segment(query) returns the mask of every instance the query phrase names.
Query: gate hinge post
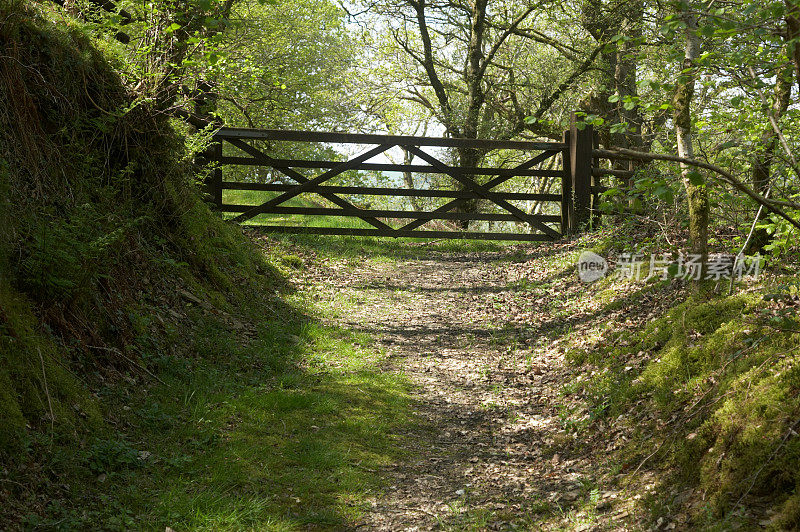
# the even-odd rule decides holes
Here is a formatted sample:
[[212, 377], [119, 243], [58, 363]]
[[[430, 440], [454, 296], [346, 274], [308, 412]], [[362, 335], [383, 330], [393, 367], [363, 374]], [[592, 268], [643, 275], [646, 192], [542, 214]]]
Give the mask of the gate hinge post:
[[592, 160], [592, 151], [594, 140], [593, 127], [587, 123], [582, 129], [577, 128], [576, 114], [572, 114], [569, 148], [570, 154], [570, 164], [573, 204], [573, 215], [570, 225], [570, 229], [573, 233], [584, 229], [589, 224], [591, 216], [591, 200], [592, 192], [591, 188], [592, 180], [591, 172]]

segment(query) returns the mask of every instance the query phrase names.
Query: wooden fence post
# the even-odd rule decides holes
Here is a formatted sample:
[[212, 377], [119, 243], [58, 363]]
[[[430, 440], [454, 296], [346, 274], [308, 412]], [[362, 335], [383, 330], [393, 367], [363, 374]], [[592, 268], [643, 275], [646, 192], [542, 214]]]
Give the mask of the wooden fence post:
[[[597, 229], [601, 224], [602, 219], [599, 208], [600, 201], [599, 190], [602, 184], [600, 175], [595, 175], [595, 173], [591, 171], [591, 168], [599, 168], [599, 158], [592, 158], [590, 171], [591, 179], [591, 189], [592, 193], [591, 198], [591, 225], [592, 229]], [[599, 134], [597, 131], [593, 131], [592, 138], [592, 149], [599, 149]]]
[[591, 215], [591, 166], [593, 139], [593, 126], [587, 125], [582, 129], [577, 128], [574, 114], [573, 116], [570, 132], [570, 166], [572, 177], [572, 182], [574, 217], [574, 225], [571, 223], [571, 231], [575, 232], [583, 229], [588, 225]]
[[212, 154], [212, 159], [216, 164], [215, 168], [213, 169], [210, 184], [210, 188], [213, 202], [217, 207], [221, 207], [223, 202], [222, 195], [222, 180], [223, 180], [221, 163], [222, 155], [222, 142], [221, 140], [214, 143], [211, 148]]
[[563, 169], [561, 181], [561, 231], [562, 235], [567, 235], [573, 231], [572, 222], [573, 217], [572, 198], [572, 175], [570, 167], [571, 151], [571, 131], [563, 131], [563, 142], [567, 146], [562, 152], [562, 167]]

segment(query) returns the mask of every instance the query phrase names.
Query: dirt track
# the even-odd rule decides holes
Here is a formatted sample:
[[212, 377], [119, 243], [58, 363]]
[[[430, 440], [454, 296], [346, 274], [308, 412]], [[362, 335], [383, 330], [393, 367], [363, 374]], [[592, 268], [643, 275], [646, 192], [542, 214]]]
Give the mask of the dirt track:
[[[416, 405], [425, 427], [405, 436], [411, 459], [380, 472], [391, 488], [371, 502], [372, 510], [359, 525], [358, 529], [385, 530], [559, 528], [573, 530], [631, 528], [627, 505], [616, 490], [607, 486], [596, 463], [597, 441], [579, 441], [565, 425], [581, 407], [576, 398], [565, 399], [563, 387], [581, 376], [566, 365], [555, 337], [561, 324], [551, 314], [562, 295], [550, 288], [521, 287], [517, 280], [546, 275], [574, 292], [577, 282], [563, 273], [525, 271], [528, 261], [543, 252], [534, 248], [524, 248], [522, 252], [460, 254], [423, 252], [422, 259], [393, 262], [369, 260], [330, 263], [310, 271], [305, 284], [322, 301], [343, 309], [336, 325], [374, 334], [389, 353], [387, 371], [402, 371], [414, 382]], [[580, 325], [584, 316], [576, 315], [567, 320]]]

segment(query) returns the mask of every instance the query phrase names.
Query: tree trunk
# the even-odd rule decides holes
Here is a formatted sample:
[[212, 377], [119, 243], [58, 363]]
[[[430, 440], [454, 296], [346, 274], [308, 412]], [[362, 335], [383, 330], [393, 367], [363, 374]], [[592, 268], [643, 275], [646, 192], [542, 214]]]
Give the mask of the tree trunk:
[[[611, 46], [605, 45], [599, 53], [597, 63], [597, 70], [600, 76], [600, 83], [594, 87], [586, 99], [578, 105], [580, 110], [588, 113], [595, 114], [603, 118], [609, 124], [615, 122], [615, 107], [608, 99], [615, 94], [616, 86], [616, 75], [618, 71], [618, 63], [619, 55], [615, 44]], [[598, 0], [589, 0], [583, 4], [581, 20], [583, 27], [599, 45], [607, 43], [618, 30], [623, 20], [623, 12], [617, 9], [613, 10]], [[603, 127], [598, 129], [601, 144], [606, 147], [615, 146], [608, 127]]]
[[622, 34], [634, 41], [625, 40], [618, 43], [615, 73], [615, 90], [620, 99], [617, 103], [617, 108], [619, 121], [627, 123], [629, 127], [626, 132], [611, 136], [613, 145], [641, 151], [649, 151], [649, 146], [644, 146], [641, 131], [641, 126], [643, 119], [638, 105], [626, 110], [624, 106], [625, 97], [635, 98], [638, 96], [637, 81], [637, 55], [640, 44], [638, 40], [642, 34], [642, 22], [644, 7], [642, 1], [629, 2], [626, 16], [621, 25]]
[[785, 19], [787, 30], [787, 38], [792, 59], [795, 69], [795, 78], [800, 91], [800, 3], [796, 0], [785, 0]]
[[[602, 83], [598, 93], [589, 99], [586, 111], [601, 116], [605, 121], [604, 127], [598, 128], [599, 140], [604, 147], [615, 147], [632, 149], [640, 151], [649, 151], [651, 143], [645, 143], [641, 129], [643, 121], [640, 107], [636, 105], [628, 109], [624, 107], [626, 98], [634, 99], [638, 96], [637, 83], [637, 52], [640, 46], [639, 40], [642, 35], [642, 21], [644, 14], [644, 4], [642, 0], [633, 0], [615, 9], [595, 1], [588, 2], [584, 8], [584, 26], [598, 43], [607, 42], [617, 33], [628, 38], [618, 42], [611, 48], [604, 49], [600, 55]], [[616, 123], [627, 123], [629, 128], [626, 132], [611, 133], [610, 126]], [[612, 168], [620, 170], [630, 170], [627, 160], [612, 161]], [[613, 95], [619, 99], [613, 104], [607, 100]], [[622, 179], [621, 186], [630, 186], [626, 179]]]
[[[413, 173], [410, 171], [403, 171], [403, 180], [407, 189], [412, 190], [415, 188]], [[411, 165], [415, 157], [413, 153], [401, 146], [403, 153], [403, 165]], [[413, 196], [409, 196], [409, 201], [413, 209], [417, 211], [423, 210], [420, 205], [419, 198]]]
[[[763, 131], [760, 138], [763, 151], [757, 152], [753, 162], [751, 171], [754, 190], [765, 197], [770, 187], [770, 176], [774, 153], [779, 141], [778, 134], [770, 122]], [[788, 108], [790, 102], [794, 68], [790, 62], [780, 67], [776, 75], [776, 81], [774, 89], [774, 100], [771, 106], [765, 106], [764, 113], [774, 118], [776, 122], [781, 118]], [[761, 249], [769, 240], [769, 236], [764, 229], [759, 229], [753, 235], [748, 251], [752, 252]], [[759, 219], [763, 218], [765, 214], [762, 209]]]
[[[458, 166], [461, 168], [473, 168], [478, 167], [482, 164], [485, 154], [482, 150], [467, 148], [458, 149]], [[470, 213], [474, 213], [478, 211], [479, 207], [479, 200], [475, 199], [471, 199], [463, 202], [457, 209], [457, 212]], [[469, 189], [462, 183], [455, 180], [454, 185], [456, 191], [466, 191]], [[456, 222], [459, 227], [464, 230], [469, 229], [469, 221], [461, 220]], [[466, 173], [465, 178], [474, 180], [477, 177]]]
[[[485, 95], [483, 89], [483, 67], [484, 55], [483, 50], [485, 38], [487, 0], [476, 0], [472, 8], [470, 27], [470, 37], [467, 53], [467, 65], [464, 73], [467, 89], [467, 111], [461, 137], [469, 139], [475, 139], [479, 137], [480, 116], [485, 100]], [[458, 150], [458, 163], [460, 168], [474, 168], [480, 166], [485, 155], [482, 150], [465, 148]], [[479, 201], [474, 199], [466, 201], [460, 205], [457, 211], [467, 213], [473, 213], [478, 211]], [[455, 189], [461, 191], [468, 189], [461, 182], [454, 182]], [[459, 226], [465, 230], [469, 228], [469, 221], [458, 221]], [[464, 175], [469, 179], [476, 179], [476, 175]]]
[[[691, 105], [694, 94], [696, 73], [695, 61], [700, 56], [700, 43], [697, 31], [697, 16], [690, 12], [688, 4], [682, 3], [678, 8], [678, 14], [685, 23], [685, 52], [680, 74], [677, 79], [673, 103], [678, 155], [685, 158], [694, 158], [692, 135]], [[694, 185], [689, 178], [691, 167], [681, 163], [681, 176], [687, 195], [689, 218], [689, 234], [691, 253], [699, 255], [702, 265], [706, 262], [708, 254], [708, 234], [709, 208], [708, 193], [705, 184]]]

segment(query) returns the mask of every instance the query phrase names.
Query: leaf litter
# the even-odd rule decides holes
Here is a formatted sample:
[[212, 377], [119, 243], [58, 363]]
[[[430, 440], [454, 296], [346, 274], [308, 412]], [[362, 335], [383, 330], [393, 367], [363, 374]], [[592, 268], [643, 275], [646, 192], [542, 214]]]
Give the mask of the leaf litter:
[[623, 486], [624, 471], [631, 466], [610, 463], [606, 458], [626, 440], [625, 429], [612, 421], [592, 419], [581, 393], [564, 393], [565, 387], [582, 383], [591, 366], [572, 366], [564, 361], [567, 348], [600, 341], [597, 322], [613, 323], [614, 328], [635, 329], [658, 314], [670, 302], [644, 294], [610, 311], [586, 294], [586, 286], [579, 282], [569, 259], [579, 251], [573, 242], [538, 247], [511, 246], [500, 252], [441, 252], [434, 248], [420, 250], [418, 259], [394, 261], [321, 257], [306, 249], [300, 252], [309, 267], [299, 273], [298, 285], [323, 307], [336, 310], [319, 316], [339, 326], [370, 334], [387, 353], [384, 371], [402, 372], [417, 386], [413, 392], [419, 423], [403, 435], [409, 458], [380, 471], [387, 488], [369, 501], [369, 509], [355, 528], [374, 530], [488, 529], [593, 530], [647, 529], [635, 504], [641, 497]]

